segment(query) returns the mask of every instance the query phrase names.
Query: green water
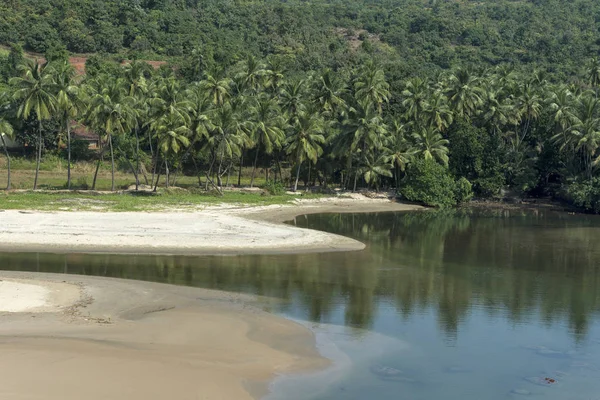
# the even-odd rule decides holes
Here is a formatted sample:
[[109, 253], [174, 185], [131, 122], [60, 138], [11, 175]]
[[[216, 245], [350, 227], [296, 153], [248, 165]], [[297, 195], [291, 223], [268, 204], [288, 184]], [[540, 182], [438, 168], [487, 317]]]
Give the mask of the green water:
[[282, 300], [268, 303], [271, 311], [292, 318], [314, 330], [323, 353], [335, 360], [334, 366], [325, 372], [277, 379], [269, 399], [440, 399], [463, 400], [498, 399], [526, 397], [563, 400], [599, 400], [600, 392], [600, 218], [547, 212], [473, 211], [439, 213], [322, 214], [295, 218], [294, 224], [351, 236], [367, 243], [367, 250], [359, 252], [289, 255], [176, 257], [102, 255], [0, 254], [0, 269], [95, 275], [171, 283], [262, 295]]

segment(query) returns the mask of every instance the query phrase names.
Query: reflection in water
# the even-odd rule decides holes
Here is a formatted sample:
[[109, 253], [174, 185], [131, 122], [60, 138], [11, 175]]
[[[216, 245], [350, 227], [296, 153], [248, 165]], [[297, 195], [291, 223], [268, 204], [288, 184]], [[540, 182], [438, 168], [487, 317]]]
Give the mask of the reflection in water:
[[144, 280], [256, 294], [280, 299], [273, 310], [308, 324], [325, 343], [326, 352], [336, 348], [344, 361], [327, 374], [278, 382], [281, 389], [268, 398], [292, 400], [291, 392], [303, 400], [347, 399], [451, 399], [462, 400], [502, 399], [531, 394], [557, 400], [572, 399], [589, 400], [600, 391], [600, 340], [599, 302], [600, 218], [547, 212], [495, 211], [452, 211], [440, 212], [311, 215], [295, 218], [294, 224], [354, 237], [367, 243], [366, 251], [322, 254], [181, 257], [57, 254], [0, 254], [0, 269], [81, 274]]
[[297, 226], [319, 229], [354, 237], [367, 243], [368, 249], [362, 252], [290, 255], [177, 257], [114, 255], [0, 254], [1, 269], [94, 275], [144, 280], [257, 294], [287, 300], [283, 312], [294, 309], [296, 317], [318, 322], [331, 322], [334, 310], [343, 309], [345, 325], [367, 329], [373, 326], [379, 304], [393, 304], [400, 315], [407, 319], [414, 313], [434, 309], [441, 328], [449, 340], [459, 334], [459, 326], [474, 306], [484, 308], [489, 315], [503, 315], [514, 323], [525, 323], [534, 313], [549, 325], [566, 319], [573, 334], [578, 338], [585, 334], [589, 321], [600, 310], [599, 285], [600, 247], [594, 244], [600, 236], [599, 218], [546, 212], [498, 211], [480, 212], [452, 211], [443, 212], [357, 214], [327, 214], [298, 217], [294, 222]]

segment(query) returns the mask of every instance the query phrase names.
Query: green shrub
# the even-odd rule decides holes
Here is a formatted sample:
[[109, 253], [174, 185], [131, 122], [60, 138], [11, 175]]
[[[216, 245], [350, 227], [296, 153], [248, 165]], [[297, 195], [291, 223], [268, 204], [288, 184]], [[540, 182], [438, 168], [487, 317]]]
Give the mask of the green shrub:
[[456, 196], [455, 191], [456, 185], [454, 180], [447, 169], [433, 160], [418, 159], [411, 163], [406, 170], [406, 176], [404, 184], [399, 193], [402, 197], [410, 201], [419, 202], [431, 206], [443, 208], [450, 207], [456, 204]]
[[268, 181], [262, 188], [272, 195], [281, 195], [285, 194], [286, 190], [285, 186], [280, 182], [270, 181]]
[[574, 205], [583, 209], [589, 212], [600, 213], [600, 178], [596, 177], [592, 179], [582, 182], [577, 182], [570, 185], [567, 189], [567, 194]]
[[470, 201], [473, 196], [473, 192], [471, 184], [466, 178], [462, 177], [455, 182], [455, 188], [454, 192], [457, 203], [464, 203]]

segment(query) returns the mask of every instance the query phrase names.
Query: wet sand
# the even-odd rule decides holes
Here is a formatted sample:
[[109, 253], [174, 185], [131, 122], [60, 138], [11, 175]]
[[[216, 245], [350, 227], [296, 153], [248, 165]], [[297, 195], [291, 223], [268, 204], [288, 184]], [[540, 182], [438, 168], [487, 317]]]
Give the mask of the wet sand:
[[[20, 284], [25, 300], [29, 294], [36, 298], [34, 287], [46, 289], [44, 309], [34, 302], [20, 312], [0, 312], [0, 399], [129, 399], [245, 399], [260, 398], [267, 392], [268, 382], [276, 375], [324, 368], [330, 363], [317, 353], [313, 333], [297, 324], [257, 309], [254, 297], [201, 289], [142, 282], [102, 278], [47, 274], [0, 272], [0, 280]], [[51, 292], [59, 287], [62, 293], [76, 293], [75, 297], [52, 297]]]
[[299, 202], [294, 205], [253, 207], [233, 206], [208, 207], [201, 211], [175, 212], [64, 212], [6, 211], [0, 214], [0, 251], [114, 253], [147, 254], [251, 254], [341, 251], [363, 250], [364, 246], [361, 242], [338, 235], [284, 225], [278, 222], [293, 219], [295, 215], [323, 212], [352, 212], [418, 210], [420, 206], [392, 202], [386, 199], [350, 198], [334, 198]]

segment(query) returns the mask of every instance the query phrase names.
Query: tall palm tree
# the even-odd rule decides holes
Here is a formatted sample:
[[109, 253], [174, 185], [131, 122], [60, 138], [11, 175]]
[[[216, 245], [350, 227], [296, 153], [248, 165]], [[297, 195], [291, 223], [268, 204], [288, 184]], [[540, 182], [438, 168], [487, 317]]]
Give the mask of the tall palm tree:
[[403, 172], [417, 151], [406, 137], [406, 126], [402, 124], [398, 121], [394, 121], [390, 128], [389, 134], [385, 140], [385, 149], [384, 149], [388, 162], [396, 169], [395, 174], [397, 187], [399, 187], [400, 179], [400, 172]]
[[430, 98], [430, 99], [426, 104], [423, 113], [428, 125], [433, 126], [442, 132], [452, 124], [453, 120], [453, 114], [448, 105], [446, 98], [441, 91], [435, 91]]
[[253, 168], [250, 187], [253, 187], [259, 152], [262, 150], [267, 154], [272, 154], [274, 150], [281, 146], [285, 137], [282, 127], [284, 122], [280, 115], [280, 110], [276, 101], [268, 96], [259, 96], [251, 107], [249, 112], [251, 116], [250, 124], [256, 153]]
[[[190, 146], [189, 136], [190, 132], [189, 120], [176, 113], [169, 113], [158, 119], [153, 121], [150, 127], [156, 138], [158, 146], [157, 151], [162, 153], [162, 157], [165, 164], [166, 178], [166, 187], [169, 188], [170, 177], [170, 173], [168, 161], [169, 157], [173, 155], [178, 154], [181, 149]], [[156, 182], [155, 189], [158, 184], [158, 179]]]
[[323, 151], [322, 145], [326, 142], [325, 136], [325, 122], [319, 113], [302, 111], [298, 115], [290, 129], [290, 133], [286, 140], [286, 152], [293, 157], [297, 167], [293, 191], [297, 191], [301, 165], [306, 159], [315, 164]]
[[429, 128], [424, 128], [416, 132], [412, 135], [418, 153], [422, 155], [426, 160], [430, 160], [434, 159], [446, 166], [448, 165], [449, 158], [448, 155], [448, 147], [449, 141], [443, 137], [436, 127], [427, 127]]
[[[127, 86], [122, 78], [115, 79], [112, 77], [106, 76], [102, 78], [100, 86], [91, 99], [87, 118], [95, 128], [99, 129], [104, 135], [108, 142], [110, 151], [111, 161], [111, 191], [115, 191], [115, 170], [113, 140], [113, 135], [124, 134], [135, 125], [135, 115], [133, 107], [134, 103], [134, 99], [128, 95]], [[96, 180], [94, 177], [94, 184]]]
[[357, 99], [362, 100], [367, 99], [376, 104], [378, 112], [382, 114], [382, 104], [389, 101], [390, 94], [389, 85], [386, 81], [384, 72], [380, 69], [372, 62], [368, 62], [362, 69], [354, 83], [355, 95]]
[[43, 126], [43, 121], [51, 118], [56, 109], [57, 101], [54, 93], [55, 87], [55, 83], [53, 79], [52, 69], [46, 64], [42, 64], [36, 61], [26, 60], [24, 64], [19, 65], [20, 77], [11, 78], [10, 83], [14, 88], [13, 98], [18, 104], [17, 117], [23, 119], [28, 119], [32, 112], [34, 113], [38, 123], [38, 135], [36, 163], [36, 170], [33, 189], [37, 190], [40, 163], [43, 144], [42, 138]]
[[253, 94], [259, 92], [262, 86], [263, 80], [266, 73], [266, 67], [261, 63], [253, 56], [249, 55], [245, 61], [243, 67], [243, 69], [237, 76], [240, 80], [243, 92], [247, 91]]
[[68, 163], [67, 168], [67, 188], [71, 190], [71, 120], [77, 117], [84, 108], [84, 102], [82, 101], [80, 87], [74, 82], [75, 70], [67, 61], [54, 65], [53, 73], [55, 82], [56, 98], [56, 108], [59, 113], [67, 138], [67, 159]]
[[217, 173], [218, 186], [222, 187], [222, 176], [231, 168], [224, 168], [224, 161], [229, 161], [230, 167], [234, 159], [240, 158], [244, 148], [251, 143], [250, 139], [247, 134], [247, 124], [243, 121], [236, 108], [231, 104], [227, 103], [217, 109], [213, 116], [213, 128], [207, 142], [213, 154], [213, 159], [211, 163], [218, 162]]
[[483, 102], [483, 91], [480, 78], [467, 69], [461, 68], [449, 76], [445, 91], [452, 109], [456, 116], [467, 119], [476, 114]]
[[305, 108], [304, 100], [306, 93], [306, 80], [298, 80], [284, 83], [280, 93], [280, 102], [282, 109], [286, 112], [289, 122], [292, 123], [300, 112]]
[[231, 80], [229, 78], [217, 79], [211, 75], [207, 75], [204, 80], [199, 82], [199, 88], [205, 92], [215, 106], [221, 106], [227, 101], [231, 94], [230, 89]]
[[337, 77], [331, 69], [325, 69], [320, 75], [313, 79], [312, 84], [314, 96], [314, 100], [321, 106], [321, 110], [331, 117], [335, 116], [339, 109], [346, 105], [343, 97], [346, 92], [346, 87], [343, 81]]
[[429, 95], [429, 87], [428, 82], [418, 77], [416, 77], [408, 80], [405, 84], [404, 90], [402, 92], [402, 104], [405, 110], [405, 117], [407, 120], [411, 120], [418, 123], [424, 120], [423, 115], [425, 110], [429, 107], [428, 103]]
[[587, 76], [591, 86], [597, 90], [598, 86], [600, 86], [600, 59], [597, 57], [593, 57], [590, 61], [587, 66]]
[[14, 132], [12, 127], [10, 123], [1, 117], [0, 118], [0, 138], [7, 160], [7, 183], [6, 190], [10, 190], [11, 186], [11, 161], [6, 142], [5, 137], [10, 139], [14, 139]]

